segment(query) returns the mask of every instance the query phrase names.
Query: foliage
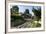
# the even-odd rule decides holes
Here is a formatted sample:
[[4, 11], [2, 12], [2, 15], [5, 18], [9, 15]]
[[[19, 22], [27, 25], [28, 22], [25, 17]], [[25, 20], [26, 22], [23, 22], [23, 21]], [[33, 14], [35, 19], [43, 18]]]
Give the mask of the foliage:
[[25, 14], [29, 14], [29, 9], [25, 9], [25, 13], [24, 11]]
[[10, 17], [14, 19], [12, 20], [11, 21], [11, 26], [14, 21], [14, 27], [15, 27], [24, 23], [25, 23], [25, 20], [20, 16], [12, 16]]
[[18, 13], [19, 8], [17, 7], [19, 6], [14, 6], [9, 10], [11, 10], [11, 14], [16, 13], [14, 14]]
[[19, 7], [18, 6], [14, 6], [10, 9], [11, 11], [11, 26], [15, 27], [16, 26], [23, 24], [25, 22], [23, 18], [21, 17], [23, 16], [19, 16]]
[[40, 18], [41, 20], [41, 8], [37, 9], [33, 8], [32, 11], [36, 17], [36, 18], [38, 22]]

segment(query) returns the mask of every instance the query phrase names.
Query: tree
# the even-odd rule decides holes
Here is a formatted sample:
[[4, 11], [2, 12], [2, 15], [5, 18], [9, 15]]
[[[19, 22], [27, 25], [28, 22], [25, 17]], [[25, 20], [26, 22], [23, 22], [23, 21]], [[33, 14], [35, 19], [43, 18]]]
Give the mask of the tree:
[[41, 8], [38, 8], [38, 10], [33, 7], [32, 11], [37, 18], [37, 20], [41, 19]]
[[25, 23], [25, 21], [22, 16], [19, 16], [19, 7], [18, 6], [14, 6], [10, 9], [11, 11], [11, 27], [14, 26], [15, 27], [24, 23]]
[[24, 13], [27, 14], [29, 14], [29, 9], [26, 9]]
[[11, 13], [18, 13], [19, 8], [17, 7], [19, 6], [13, 6], [11, 9]]
[[32, 15], [29, 13], [29, 9], [26, 9], [23, 15], [24, 15], [24, 18], [31, 18]]
[[19, 7], [17, 6], [12, 6], [11, 10], [10, 8], [11, 12], [11, 15], [14, 16], [19, 16]]

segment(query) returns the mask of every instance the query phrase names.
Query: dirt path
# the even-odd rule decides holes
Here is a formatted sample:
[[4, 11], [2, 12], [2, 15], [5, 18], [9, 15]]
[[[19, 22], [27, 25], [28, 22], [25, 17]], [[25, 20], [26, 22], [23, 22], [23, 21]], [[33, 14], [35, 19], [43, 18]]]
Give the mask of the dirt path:
[[31, 20], [27, 21], [23, 24], [16, 27], [17, 28], [30, 28], [31, 26]]

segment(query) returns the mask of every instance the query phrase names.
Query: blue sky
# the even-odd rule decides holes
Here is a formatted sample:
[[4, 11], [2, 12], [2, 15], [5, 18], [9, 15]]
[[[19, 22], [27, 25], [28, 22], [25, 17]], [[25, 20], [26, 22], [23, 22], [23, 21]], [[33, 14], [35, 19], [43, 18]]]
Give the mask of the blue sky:
[[24, 13], [26, 9], [29, 9], [30, 14], [32, 11], [32, 6], [25, 6], [21, 5], [17, 7], [19, 7], [19, 12], [20, 12]]

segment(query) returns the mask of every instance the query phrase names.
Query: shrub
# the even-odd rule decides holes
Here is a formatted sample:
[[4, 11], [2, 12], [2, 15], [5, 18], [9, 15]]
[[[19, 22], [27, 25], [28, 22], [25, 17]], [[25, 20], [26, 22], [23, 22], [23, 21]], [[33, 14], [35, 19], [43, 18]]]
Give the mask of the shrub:
[[11, 18], [11, 25], [13, 21], [14, 24], [14, 27], [18, 26], [26, 22], [25, 21], [21, 16], [12, 16], [10, 17], [14, 19], [12, 20]]

